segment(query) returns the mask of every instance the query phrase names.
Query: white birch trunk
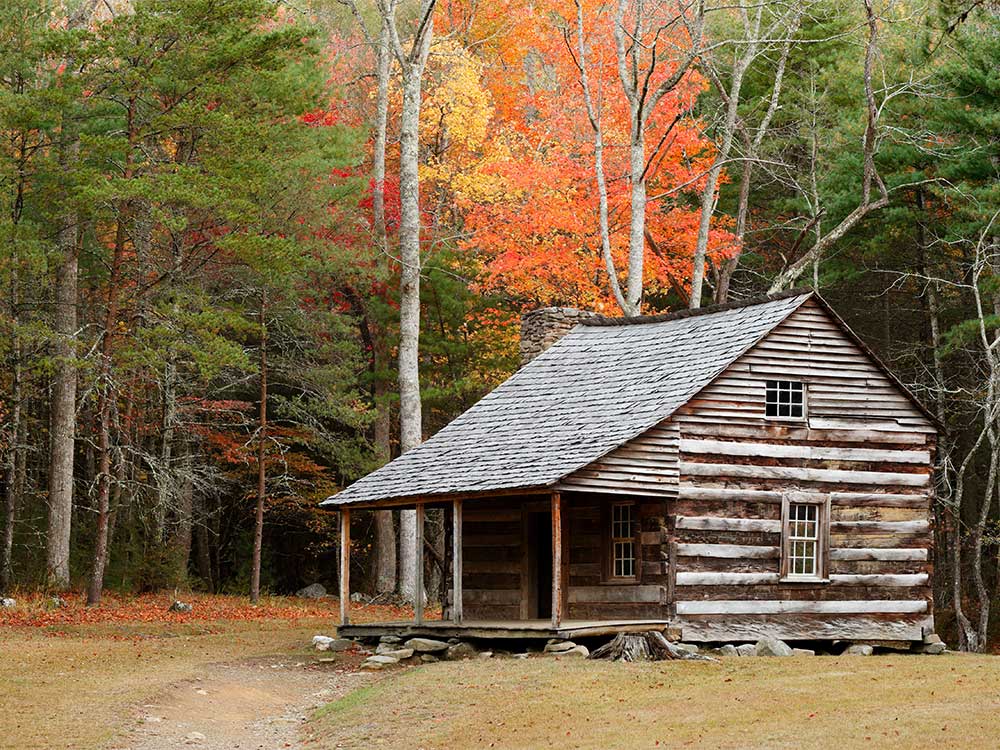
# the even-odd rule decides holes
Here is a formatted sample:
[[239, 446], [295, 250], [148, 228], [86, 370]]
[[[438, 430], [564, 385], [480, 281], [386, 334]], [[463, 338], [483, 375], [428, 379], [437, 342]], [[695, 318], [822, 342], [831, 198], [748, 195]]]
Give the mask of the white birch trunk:
[[[393, 33], [397, 56], [401, 58], [403, 74], [403, 99], [400, 124], [400, 200], [401, 204], [400, 241], [401, 282], [400, 295], [400, 336], [398, 370], [400, 397], [400, 447], [403, 454], [422, 442], [422, 424], [419, 369], [420, 295], [420, 269], [419, 123], [422, 79], [432, 37], [434, 3], [426, 0], [421, 5], [420, 23], [412, 50], [408, 56], [401, 55], [397, 35]], [[415, 599], [417, 557], [416, 552], [416, 511], [402, 511], [400, 521], [400, 586], [402, 595], [411, 602]]]

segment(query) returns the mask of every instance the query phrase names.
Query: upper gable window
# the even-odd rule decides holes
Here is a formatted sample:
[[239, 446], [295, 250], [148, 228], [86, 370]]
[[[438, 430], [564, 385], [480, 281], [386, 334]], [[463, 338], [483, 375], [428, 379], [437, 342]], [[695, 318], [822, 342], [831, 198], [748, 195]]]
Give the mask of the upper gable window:
[[805, 415], [806, 392], [804, 384], [798, 381], [774, 380], [767, 380], [766, 384], [765, 417], [772, 418], [803, 419]]

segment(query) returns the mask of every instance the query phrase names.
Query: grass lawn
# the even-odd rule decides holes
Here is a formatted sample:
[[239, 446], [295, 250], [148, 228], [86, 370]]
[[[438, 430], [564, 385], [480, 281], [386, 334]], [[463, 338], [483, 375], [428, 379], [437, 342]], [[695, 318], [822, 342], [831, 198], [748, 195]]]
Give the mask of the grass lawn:
[[673, 662], [630, 664], [544, 659], [438, 663], [408, 669], [326, 706], [313, 720], [321, 748], [385, 748], [644, 748], [648, 747], [777, 748], [994, 748], [1000, 745], [1000, 659], [988, 656], [898, 656], [866, 657], [728, 658], [719, 663]]

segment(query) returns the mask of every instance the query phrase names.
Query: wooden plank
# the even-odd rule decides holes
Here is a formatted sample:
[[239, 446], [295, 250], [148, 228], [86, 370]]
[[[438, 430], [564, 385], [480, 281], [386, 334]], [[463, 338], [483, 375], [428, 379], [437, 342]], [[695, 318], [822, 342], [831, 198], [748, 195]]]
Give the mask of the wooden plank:
[[720, 501], [737, 500], [751, 502], [760, 502], [781, 503], [783, 494], [781, 491], [732, 488], [713, 488], [703, 487], [689, 483], [681, 483], [678, 488], [678, 498], [682, 500], [695, 500]]
[[675, 524], [676, 528], [685, 529], [753, 532], [781, 532], [781, 522], [777, 520], [729, 518], [706, 516], [677, 516]]
[[562, 622], [563, 608], [562, 583], [562, 529], [561, 506], [561, 496], [559, 492], [552, 492], [551, 497], [552, 549], [552, 600], [551, 615], [553, 628], [558, 628]]
[[925, 548], [889, 548], [885, 549], [871, 548], [836, 548], [830, 550], [830, 560], [849, 561], [928, 561], [929, 550]]
[[425, 512], [424, 505], [421, 503], [416, 505], [415, 555], [414, 602], [415, 625], [423, 625], [424, 613], [424, 528]]
[[680, 442], [680, 450], [685, 453], [724, 455], [747, 457], [761, 456], [765, 457], [822, 460], [917, 464], [926, 465], [930, 463], [930, 453], [926, 450], [913, 450], [909, 451], [859, 448], [842, 448], [832, 447], [742, 442], [683, 438]]
[[902, 534], [923, 532], [929, 530], [930, 525], [928, 520], [914, 520], [910, 521], [836, 521], [829, 524], [833, 533], [883, 533]]
[[880, 613], [891, 614], [922, 613], [928, 611], [928, 602], [922, 598], [910, 600], [850, 600], [828, 601], [766, 600], [733, 600], [679, 601], [676, 606], [678, 615], [717, 614], [721, 615], [754, 614], [807, 614], [859, 614]]
[[659, 603], [661, 599], [661, 587], [657, 585], [602, 585], [598, 586], [582, 586], [570, 587], [568, 593], [568, 603]]
[[452, 543], [453, 565], [453, 583], [452, 618], [456, 625], [460, 625], [463, 620], [463, 589], [462, 585], [463, 575], [463, 527], [462, 500], [456, 498], [453, 502]]
[[730, 477], [737, 477], [763, 479], [783, 479], [787, 480], [845, 484], [915, 486], [926, 486], [930, 480], [930, 473], [913, 473], [820, 469], [800, 467], [702, 463], [681, 461], [681, 476]]
[[859, 493], [833, 492], [830, 496], [832, 505], [843, 506], [864, 505], [868, 506], [885, 507], [910, 508], [928, 510], [931, 498], [925, 494], [870, 493]]
[[834, 574], [830, 576], [831, 584], [853, 586], [879, 586], [902, 587], [923, 586], [927, 584], [929, 577], [927, 573], [918, 573], [916, 574]]
[[340, 542], [341, 546], [340, 553], [340, 583], [339, 592], [340, 620], [342, 625], [349, 625], [350, 597], [350, 546], [351, 542], [350, 525], [350, 508], [345, 506], [340, 511]]
[[677, 547], [677, 554], [682, 556], [745, 559], [776, 559], [780, 557], [780, 547], [774, 546], [763, 546], [741, 545], [679, 543]]
[[747, 424], [723, 423], [703, 419], [682, 410], [672, 418], [680, 424], [683, 435], [691, 435], [715, 437], [749, 438], [759, 440], [763, 438], [778, 439], [789, 441], [819, 441], [923, 446], [927, 444], [927, 435], [919, 433], [910, 433], [894, 431], [890, 433], [876, 431], [867, 426], [856, 426], [846, 429], [818, 429], [786, 423]]
[[677, 586], [716, 585], [753, 585], [778, 583], [780, 579], [779, 573], [706, 572], [678, 572], [676, 582]]
[[754, 641], [766, 637], [778, 638], [791, 641], [802, 640], [873, 640], [918, 641], [923, 638], [922, 626], [924, 615], [899, 615], [887, 617], [858, 616], [838, 617], [793, 614], [775, 618], [767, 616], [690, 616], [681, 618], [672, 624], [680, 626], [683, 640], [689, 642]]

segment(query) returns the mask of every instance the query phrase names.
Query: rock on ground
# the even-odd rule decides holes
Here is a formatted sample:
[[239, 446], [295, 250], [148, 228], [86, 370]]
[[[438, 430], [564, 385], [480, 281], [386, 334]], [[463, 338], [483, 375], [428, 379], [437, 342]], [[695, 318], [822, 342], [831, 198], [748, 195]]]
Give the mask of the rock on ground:
[[724, 645], [714, 650], [714, 654], [715, 653], [720, 656], [738, 656], [739, 652], [736, 646], [732, 644], [724, 644]]
[[816, 654], [815, 650], [797, 648], [793, 648], [792, 652], [794, 656], [815, 656]]
[[296, 596], [302, 598], [316, 599], [324, 597], [327, 595], [327, 591], [323, 585], [318, 583], [313, 583], [303, 588], [296, 592]]
[[400, 660], [394, 657], [382, 654], [384, 655], [376, 655], [369, 657], [362, 663], [361, 668], [364, 669], [381, 669], [387, 666], [398, 664]]
[[742, 644], [738, 646], [737, 645], [736, 650], [739, 656], [756, 656], [756, 644]]
[[418, 637], [407, 640], [404, 644], [405, 647], [421, 653], [436, 653], [446, 651], [450, 645], [446, 642], [432, 639]]
[[843, 653], [846, 655], [870, 656], [874, 654], [874, 649], [872, 646], [864, 644], [855, 644], [848, 647]]
[[936, 655], [944, 653], [946, 650], [946, 645], [942, 642], [938, 642], [936, 643], [931, 643], [923, 645], [921, 649], [921, 653], [931, 655]]
[[448, 647], [445, 658], [449, 660], [458, 660], [476, 658], [478, 653], [474, 647], [467, 643], [460, 642]]
[[684, 643], [674, 643], [675, 647], [689, 654], [695, 655], [699, 653], [699, 648], [696, 644]]
[[760, 640], [756, 643], [755, 650], [755, 656], [768, 656], [785, 657], [793, 655], [793, 650], [784, 641], [774, 638], [765, 638]]
[[549, 641], [544, 648], [544, 653], [557, 655], [572, 650], [578, 645], [571, 641]]
[[376, 655], [382, 655], [391, 657], [400, 660], [411, 658], [414, 653], [413, 649], [405, 648], [392, 648], [382, 644], [376, 651]]

